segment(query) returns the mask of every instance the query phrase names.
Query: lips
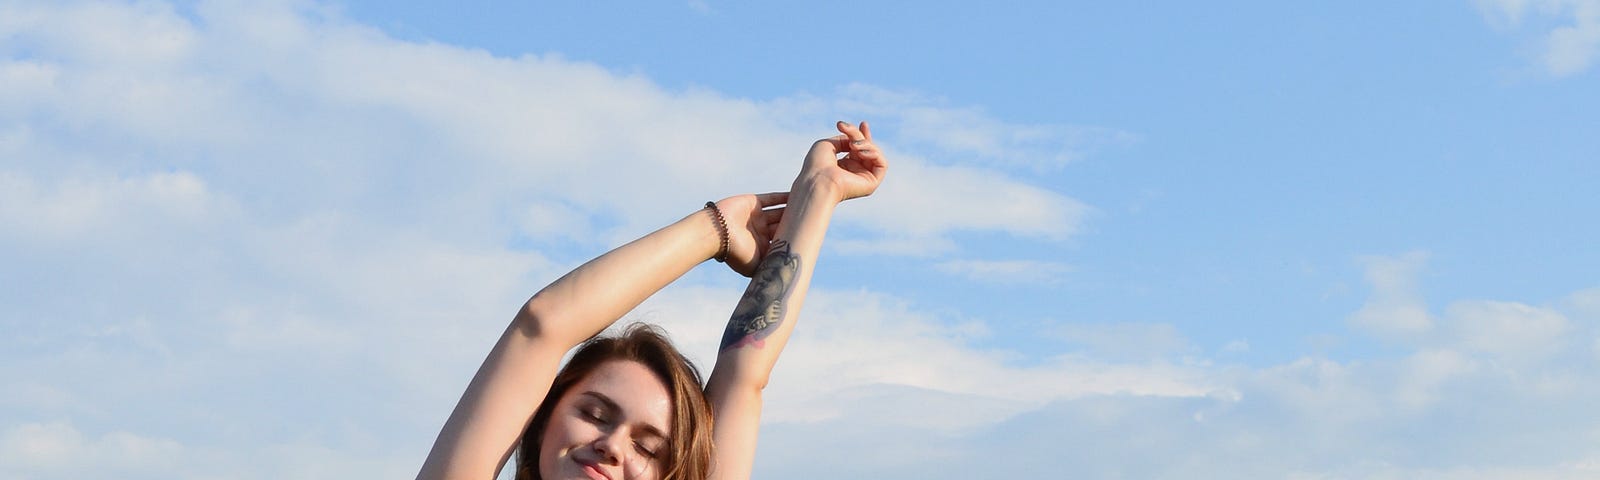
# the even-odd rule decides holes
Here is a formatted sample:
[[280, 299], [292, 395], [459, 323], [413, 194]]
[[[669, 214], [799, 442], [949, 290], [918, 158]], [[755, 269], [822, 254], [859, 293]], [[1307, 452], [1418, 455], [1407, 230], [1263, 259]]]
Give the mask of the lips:
[[592, 480], [611, 480], [610, 476], [601, 470], [597, 464], [593, 464], [586, 462], [579, 461], [578, 463], [582, 466], [585, 474]]

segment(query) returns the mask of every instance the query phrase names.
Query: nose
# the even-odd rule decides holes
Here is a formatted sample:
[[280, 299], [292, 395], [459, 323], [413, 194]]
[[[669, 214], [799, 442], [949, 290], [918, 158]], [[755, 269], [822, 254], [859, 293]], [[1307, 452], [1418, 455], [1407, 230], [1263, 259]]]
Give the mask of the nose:
[[604, 433], [593, 442], [591, 447], [597, 452], [600, 461], [604, 464], [615, 465], [619, 464], [627, 446], [625, 442], [627, 441], [626, 435], [621, 434], [617, 429]]

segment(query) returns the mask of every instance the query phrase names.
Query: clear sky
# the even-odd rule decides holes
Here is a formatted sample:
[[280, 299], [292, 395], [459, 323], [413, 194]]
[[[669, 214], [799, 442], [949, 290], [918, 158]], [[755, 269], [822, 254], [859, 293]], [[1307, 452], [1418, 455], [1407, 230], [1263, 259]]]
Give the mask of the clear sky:
[[[800, 323], [768, 390], [757, 478], [1600, 478], [1600, 130], [1600, 0], [1497, 0], [1422, 2], [736, 2], [0, 1], [0, 478], [379, 478], [412, 476], [468, 379], [523, 299], [575, 265], [725, 195], [786, 188], [806, 147], [839, 120], [869, 120], [893, 167], [878, 195], [840, 208]], [[707, 366], [743, 279], [708, 263], [628, 316], [664, 325], [689, 355]]]

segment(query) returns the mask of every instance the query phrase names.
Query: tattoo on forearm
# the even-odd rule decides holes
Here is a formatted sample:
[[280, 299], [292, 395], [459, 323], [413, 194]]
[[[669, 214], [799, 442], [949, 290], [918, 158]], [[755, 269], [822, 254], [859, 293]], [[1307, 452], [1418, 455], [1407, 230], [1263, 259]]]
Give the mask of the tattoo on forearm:
[[719, 349], [724, 351], [748, 345], [760, 348], [764, 346], [764, 341], [782, 322], [786, 312], [788, 296], [793, 289], [801, 267], [801, 259], [789, 251], [788, 243], [781, 240], [774, 240], [770, 251], [758, 267], [747, 289], [737, 305], [727, 326]]

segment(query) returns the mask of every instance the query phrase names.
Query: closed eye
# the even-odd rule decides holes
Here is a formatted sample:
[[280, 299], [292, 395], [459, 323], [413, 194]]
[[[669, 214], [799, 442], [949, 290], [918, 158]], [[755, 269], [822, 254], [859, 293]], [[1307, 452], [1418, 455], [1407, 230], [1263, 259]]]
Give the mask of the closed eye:
[[[578, 404], [579, 415], [585, 420], [595, 424], [604, 429], [616, 428], [616, 423], [625, 419], [617, 404], [603, 394], [591, 391], [583, 393], [587, 401]], [[642, 455], [654, 460], [658, 459], [664, 454], [667, 447], [667, 437], [660, 428], [641, 422], [637, 427], [639, 436], [634, 437], [633, 448]]]
[[641, 442], [635, 442], [634, 445], [636, 450], [646, 456], [650, 458], [658, 458], [657, 453], [653, 450], [647, 447]]

